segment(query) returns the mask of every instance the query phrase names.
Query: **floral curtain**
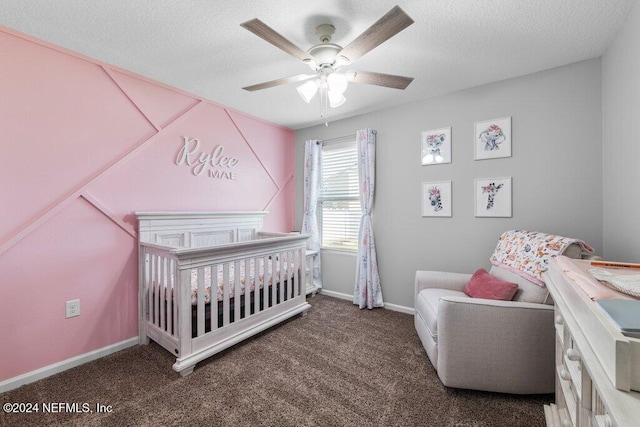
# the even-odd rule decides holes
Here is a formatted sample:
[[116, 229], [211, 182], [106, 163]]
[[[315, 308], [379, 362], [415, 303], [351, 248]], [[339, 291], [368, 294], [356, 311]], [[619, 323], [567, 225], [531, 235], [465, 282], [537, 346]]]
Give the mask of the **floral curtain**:
[[304, 173], [304, 204], [303, 217], [301, 229], [301, 233], [312, 235], [307, 241], [307, 250], [317, 252], [313, 259], [313, 284], [318, 289], [322, 288], [320, 254], [319, 256], [320, 244], [320, 238], [317, 218], [316, 213], [320, 182], [320, 167], [321, 141], [317, 140], [310, 140], [305, 142]]
[[357, 132], [356, 139], [358, 154], [358, 164], [360, 187], [360, 199], [362, 211], [362, 217], [360, 223], [355, 285], [353, 302], [361, 308], [383, 307], [383, 300], [378, 271], [374, 236], [371, 218], [371, 214], [374, 196], [375, 168], [375, 154], [376, 130], [362, 129]]

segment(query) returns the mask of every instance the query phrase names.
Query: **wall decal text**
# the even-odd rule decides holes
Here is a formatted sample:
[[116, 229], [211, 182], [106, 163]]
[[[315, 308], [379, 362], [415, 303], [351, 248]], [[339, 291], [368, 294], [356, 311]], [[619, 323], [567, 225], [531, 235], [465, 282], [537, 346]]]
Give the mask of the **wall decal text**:
[[224, 147], [221, 145], [216, 145], [210, 154], [200, 151], [200, 141], [196, 138], [183, 137], [183, 145], [180, 149], [176, 158], [176, 165], [185, 165], [191, 167], [192, 174], [199, 177], [205, 170], [208, 177], [222, 179], [237, 180], [237, 173], [231, 170], [238, 166], [239, 161], [237, 158], [224, 155]]

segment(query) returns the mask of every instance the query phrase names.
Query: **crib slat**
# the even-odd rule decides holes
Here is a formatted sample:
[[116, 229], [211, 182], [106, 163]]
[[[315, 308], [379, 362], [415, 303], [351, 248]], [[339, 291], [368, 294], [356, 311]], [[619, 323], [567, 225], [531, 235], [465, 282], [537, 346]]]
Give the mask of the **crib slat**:
[[[272, 279], [273, 274], [272, 272], [273, 264], [270, 265], [270, 268], [265, 264], [265, 293], [264, 292], [265, 300], [265, 308], [268, 308], [270, 305], [269, 301], [270, 297], [270, 293], [273, 286], [272, 285], [273, 280]], [[267, 263], [268, 262], [272, 263], [272, 255], [267, 256], [269, 257], [265, 257], [265, 263]], [[267, 270], [268, 267], [268, 272]]]
[[158, 302], [159, 298], [159, 257], [156, 255], [154, 255], [153, 268], [154, 272], [153, 273], [154, 280], [153, 301], [154, 312], [153, 315], [153, 324], [157, 326], [158, 325], [159, 315], [158, 310], [159, 306]]
[[260, 290], [262, 303], [262, 310], [266, 310], [268, 307], [268, 285], [269, 281], [268, 270], [268, 262], [269, 256], [264, 256], [262, 259], [263, 266], [263, 270], [262, 289]]
[[175, 268], [175, 261], [172, 259], [168, 259], [168, 271], [167, 292], [166, 298], [167, 304], [167, 332], [171, 335], [175, 335], [175, 329], [173, 323], [173, 295], [175, 287], [175, 277], [176, 273]]
[[262, 306], [263, 311], [268, 308], [268, 273], [268, 256], [262, 257], [263, 268], [263, 272], [262, 287], [260, 291]]
[[296, 272], [297, 270], [298, 277], [297, 281], [298, 285], [297, 287], [298, 291], [298, 296], [302, 296], [306, 295], [306, 287], [305, 283], [306, 271], [306, 250], [299, 249], [297, 259], [298, 257], [298, 262]]
[[300, 290], [299, 283], [300, 283], [299, 278], [300, 256], [300, 252], [301, 251], [297, 250], [293, 252], [294, 256], [294, 270], [295, 278], [293, 282], [293, 298], [298, 297], [300, 293], [299, 288]]
[[159, 295], [160, 315], [160, 328], [164, 330], [166, 326], [165, 323], [165, 305], [167, 284], [166, 265], [167, 259], [163, 257], [160, 260], [160, 291]]
[[229, 269], [230, 263], [224, 263], [223, 266], [223, 323], [223, 327], [228, 325], [230, 322], [230, 304], [229, 297], [230, 299]]
[[197, 332], [197, 336], [200, 336], [204, 334], [205, 306], [204, 283], [204, 268], [201, 267], [197, 269]]
[[[260, 264], [261, 260], [264, 264], [264, 258], [256, 257], [255, 264], [254, 263], [255, 269], [255, 277], [256, 285], [253, 292], [253, 313], [260, 313], [260, 305], [262, 293], [262, 289], [265, 285], [260, 286], [264, 280], [264, 274], [261, 281], [260, 276]], [[262, 271], [264, 272], [264, 267]]]
[[292, 257], [292, 253], [291, 251], [287, 251], [287, 259], [286, 257], [287, 262], [286, 265], [287, 277], [286, 300], [288, 300], [292, 298], [292, 290], [293, 292], [292, 279], [293, 277], [292, 272], [291, 265], [293, 261]]
[[288, 276], [287, 299], [289, 299], [293, 297], [294, 287], [293, 285], [294, 273], [292, 269], [292, 265], [293, 265], [295, 261], [293, 255], [293, 251], [288, 251], [288, 255], [287, 272]]
[[149, 253], [145, 253], [145, 268], [144, 285], [144, 289], [142, 297], [146, 300], [145, 312], [143, 313], [143, 317], [146, 322], [148, 322], [150, 318], [151, 307], [150, 303], [151, 301], [150, 297], [151, 291], [151, 257]]
[[292, 266], [295, 262], [294, 257], [294, 252], [292, 251], [288, 251], [288, 261], [287, 265], [288, 277], [287, 299], [293, 298], [294, 289], [294, 285], [293, 281], [294, 277], [294, 271], [292, 270]]
[[241, 296], [240, 283], [241, 285], [240, 274], [241, 270], [240, 265], [240, 261], [236, 261], [234, 264], [234, 285], [235, 283], [234, 292], [234, 322], [240, 320], [240, 306]]
[[162, 269], [162, 257], [158, 255], [156, 262], [157, 274], [155, 299], [154, 304], [155, 302], [155, 325], [159, 327], [161, 319], [160, 314], [160, 308], [163, 296], [162, 295], [162, 277], [161, 273]]
[[277, 301], [277, 291], [279, 278], [278, 271], [278, 261], [280, 257], [280, 253], [275, 253], [272, 258], [272, 299], [271, 306], [276, 305]]
[[147, 295], [148, 299], [148, 321], [153, 323], [153, 295], [155, 292], [155, 255], [151, 254], [149, 256], [149, 286]]
[[[250, 313], [250, 297], [251, 291], [250, 293], [252, 279], [251, 274], [251, 260], [246, 258], [245, 263], [245, 273], [244, 278], [245, 276], [244, 305], [245, 308], [244, 313], [244, 318], [249, 317]], [[255, 265], [254, 268], [255, 270]]]
[[286, 264], [286, 251], [281, 252], [278, 260], [279, 264], [280, 278], [280, 286], [279, 299], [280, 303], [284, 302], [284, 295], [286, 275], [286, 270], [285, 272]]
[[298, 273], [298, 294], [306, 297], [307, 293], [307, 286], [305, 283], [306, 279], [304, 278], [307, 277], [305, 269], [307, 264], [306, 255], [307, 257], [307, 251], [302, 249], [298, 249], [298, 267], [296, 270]]
[[218, 328], [218, 299], [217, 295], [218, 287], [218, 264], [209, 267], [211, 268], [211, 292], [210, 315], [210, 330], [213, 331]]
[[282, 258], [280, 261], [280, 281], [281, 285], [280, 298], [280, 302], [285, 302], [289, 297], [289, 281], [288, 283], [289, 275], [289, 252], [285, 251], [286, 252], [282, 252]]

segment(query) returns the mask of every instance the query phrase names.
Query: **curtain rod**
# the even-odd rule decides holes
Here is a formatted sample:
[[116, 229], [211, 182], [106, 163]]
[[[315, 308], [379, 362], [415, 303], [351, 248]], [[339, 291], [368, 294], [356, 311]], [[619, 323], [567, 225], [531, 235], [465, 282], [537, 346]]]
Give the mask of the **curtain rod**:
[[353, 140], [356, 138], [356, 133], [354, 133], [349, 135], [338, 137], [327, 139], [322, 139], [321, 142], [326, 143], [331, 143], [344, 142], [348, 141]]

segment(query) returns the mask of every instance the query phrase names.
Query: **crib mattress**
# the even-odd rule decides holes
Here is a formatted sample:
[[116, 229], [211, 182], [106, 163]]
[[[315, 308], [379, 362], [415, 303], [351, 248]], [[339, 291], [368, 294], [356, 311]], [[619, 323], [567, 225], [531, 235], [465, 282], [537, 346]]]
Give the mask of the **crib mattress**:
[[[255, 291], [257, 282], [258, 289], [280, 282], [281, 274], [280, 262], [276, 262], [275, 270], [271, 259], [268, 259], [266, 265], [266, 275], [269, 280], [265, 284], [265, 263], [263, 259], [259, 259], [256, 279], [256, 271], [255, 260], [251, 259], [249, 262], [248, 274], [249, 272], [249, 280], [247, 280], [246, 274], [245, 261], [240, 261], [240, 295], [244, 295], [247, 282], [249, 283], [249, 292]], [[216, 277], [216, 301], [222, 301], [224, 296], [224, 280], [223, 265], [218, 265], [217, 270], [214, 275], [211, 274], [214, 266], [203, 267], [204, 289], [204, 300], [206, 305], [211, 302], [212, 292], [212, 277]], [[191, 305], [197, 305], [198, 283], [198, 269], [195, 268], [191, 270]], [[229, 297], [233, 298], [236, 292], [235, 285], [235, 263], [229, 263]], [[284, 270], [282, 273], [283, 280], [291, 279], [295, 268], [294, 264], [282, 263]], [[176, 282], [172, 278], [171, 285], [165, 288], [165, 298], [170, 298], [175, 301], [172, 284]]]

